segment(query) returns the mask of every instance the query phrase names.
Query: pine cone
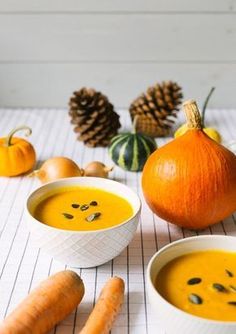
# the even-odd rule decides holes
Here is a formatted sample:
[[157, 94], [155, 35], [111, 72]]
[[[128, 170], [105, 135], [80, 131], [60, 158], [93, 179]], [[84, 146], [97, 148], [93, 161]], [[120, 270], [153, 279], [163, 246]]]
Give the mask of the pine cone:
[[146, 93], [141, 94], [138, 98], [134, 100], [129, 109], [132, 121], [137, 114], [138, 117], [136, 127], [136, 131], [155, 137], [161, 137], [170, 134], [171, 129], [174, 123], [173, 119], [177, 116], [176, 112], [179, 110], [179, 106], [183, 97], [181, 89], [177, 83], [170, 81], [166, 81], [148, 88]]
[[119, 116], [114, 110], [113, 105], [109, 101], [107, 97], [100, 92], [95, 91], [94, 89], [83, 88], [78, 91], [74, 92], [69, 102], [69, 114], [71, 117], [71, 123], [76, 125], [74, 131], [79, 133], [77, 138], [82, 141], [88, 146], [92, 147], [101, 146], [108, 146], [109, 143], [113, 136], [117, 135], [117, 131], [120, 127]]

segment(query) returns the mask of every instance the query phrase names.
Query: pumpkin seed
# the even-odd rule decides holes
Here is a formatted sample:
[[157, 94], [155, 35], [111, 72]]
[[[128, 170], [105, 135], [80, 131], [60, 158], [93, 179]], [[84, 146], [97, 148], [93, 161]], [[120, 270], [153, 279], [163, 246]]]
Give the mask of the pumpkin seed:
[[83, 211], [87, 210], [89, 207], [89, 205], [85, 204], [83, 205], [81, 205], [80, 210]]
[[212, 287], [219, 292], [226, 292], [227, 290], [226, 289], [222, 284], [218, 283], [213, 283]]
[[97, 213], [94, 213], [84, 219], [86, 219], [86, 221], [91, 222], [98, 218], [101, 214], [100, 212], [95, 212]]
[[202, 305], [203, 301], [201, 297], [196, 294], [190, 294], [188, 298], [191, 303], [200, 305], [201, 303]]
[[65, 218], [69, 219], [73, 219], [75, 217], [73, 215], [66, 213], [61, 213], [63, 214]]
[[74, 208], [79, 208], [80, 205], [75, 203], [74, 202], [71, 206]]
[[99, 204], [95, 201], [91, 201], [90, 204], [90, 206], [97, 206]]
[[201, 278], [195, 277], [190, 279], [187, 281], [188, 286], [189, 285], [193, 285], [198, 284], [203, 280]]
[[229, 277], [233, 277], [234, 275], [232, 272], [226, 269], [225, 268], [226, 273]]
[[236, 301], [229, 301], [228, 303], [229, 305], [233, 305], [236, 306]]
[[234, 291], [235, 293], [236, 291], [236, 286], [230, 285], [230, 287], [229, 285], [230, 289]]

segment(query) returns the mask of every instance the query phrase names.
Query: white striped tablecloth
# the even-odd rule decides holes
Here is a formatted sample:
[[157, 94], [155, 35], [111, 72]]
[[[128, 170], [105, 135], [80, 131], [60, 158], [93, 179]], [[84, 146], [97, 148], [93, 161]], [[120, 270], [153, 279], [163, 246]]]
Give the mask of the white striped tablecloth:
[[[146, 267], [150, 258], [158, 249], [175, 240], [186, 237], [196, 235], [194, 231], [184, 230], [168, 223], [153, 215], [143, 199], [140, 183], [140, 173], [125, 172], [116, 166], [110, 177], [126, 184], [140, 194], [142, 202], [142, 212], [140, 224], [134, 238], [127, 248], [117, 257], [111, 261], [99, 267], [90, 269], [73, 269], [80, 274], [85, 284], [86, 292], [83, 300], [80, 306], [51, 332], [55, 334], [70, 334], [78, 333], [90, 313], [102, 287], [109, 277], [117, 275], [123, 278], [126, 284], [126, 293], [125, 302], [112, 330], [112, 334], [166, 334], [159, 324], [158, 315], [153, 314], [147, 299], [146, 290]], [[0, 319], [4, 318], [39, 282], [55, 272], [68, 268], [53, 259], [49, 256], [42, 253], [40, 249], [34, 247], [29, 233], [25, 224], [25, 215], [24, 204], [29, 193], [40, 185], [37, 179], [24, 176], [13, 178], [0, 178]], [[73, 159], [82, 167], [94, 160], [98, 160], [110, 165], [111, 161], [108, 156], [106, 148], [87, 148], [82, 143], [75, 140], [76, 136], [73, 131], [67, 111], [55, 109], [0, 109], [0, 137], [4, 136], [15, 126], [25, 124], [33, 128], [33, 133], [30, 139], [36, 149], [39, 166], [42, 161], [53, 156], [66, 156]], [[210, 125], [218, 128], [226, 142], [236, 138], [235, 132], [236, 124], [236, 110], [208, 110], [207, 120]], [[206, 234], [219, 234], [236, 235], [236, 219], [233, 215], [218, 224], [198, 233], [199, 235]], [[129, 116], [127, 111], [120, 111], [122, 125], [124, 130], [130, 130]], [[157, 140], [159, 146], [163, 145], [169, 138]], [[181, 115], [179, 122], [184, 119]]]

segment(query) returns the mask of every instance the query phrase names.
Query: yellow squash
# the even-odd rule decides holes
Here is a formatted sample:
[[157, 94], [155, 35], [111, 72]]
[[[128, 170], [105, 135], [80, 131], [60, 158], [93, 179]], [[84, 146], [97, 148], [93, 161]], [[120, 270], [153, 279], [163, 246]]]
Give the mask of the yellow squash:
[[[212, 139], [221, 144], [222, 140], [220, 133], [215, 129], [211, 127], [206, 127], [208, 128], [203, 128], [203, 131]], [[178, 128], [174, 135], [175, 139], [176, 138], [183, 135], [188, 129], [188, 127], [186, 123], [184, 124]]]

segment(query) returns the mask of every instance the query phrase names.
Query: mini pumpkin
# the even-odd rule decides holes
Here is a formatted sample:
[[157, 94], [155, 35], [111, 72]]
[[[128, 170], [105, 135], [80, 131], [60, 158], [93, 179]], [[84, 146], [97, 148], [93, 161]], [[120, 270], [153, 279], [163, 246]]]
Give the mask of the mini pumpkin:
[[26, 135], [29, 136], [33, 131], [27, 126], [21, 126], [14, 129], [9, 133], [7, 137], [0, 138], [0, 176], [15, 176], [20, 175], [27, 172], [32, 169], [36, 161], [36, 154], [33, 146], [29, 142], [22, 138], [17, 137], [13, 137], [16, 132], [22, 130], [26, 130]]
[[117, 136], [113, 137], [110, 143], [109, 148], [109, 155], [115, 164], [116, 164], [125, 170], [137, 172], [142, 170], [145, 163], [150, 154], [155, 151], [157, 147], [156, 143], [154, 139], [146, 135], [142, 134], [136, 132], [136, 124], [138, 116], [136, 116], [133, 123], [133, 132], [118, 134]]
[[145, 165], [142, 176], [142, 187], [145, 199], [152, 210], [156, 214], [167, 221], [186, 228], [197, 229], [202, 229], [207, 227], [222, 220], [231, 214], [236, 210], [236, 156], [226, 148], [210, 138], [203, 132], [200, 114], [196, 102], [192, 100], [185, 102], [184, 107], [187, 118], [188, 129], [186, 133], [158, 149], [150, 156]]

